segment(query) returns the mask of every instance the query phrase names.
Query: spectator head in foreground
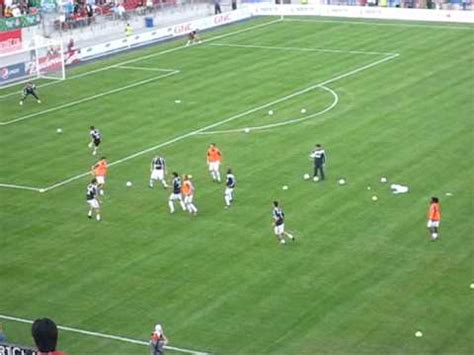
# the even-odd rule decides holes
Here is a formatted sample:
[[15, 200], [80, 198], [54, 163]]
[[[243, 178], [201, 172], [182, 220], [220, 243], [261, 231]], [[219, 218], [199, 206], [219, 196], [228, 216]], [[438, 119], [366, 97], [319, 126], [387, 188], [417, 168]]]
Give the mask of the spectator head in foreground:
[[56, 348], [58, 337], [58, 330], [56, 324], [51, 320], [47, 318], [42, 318], [34, 321], [32, 327], [32, 335], [35, 343], [39, 351], [44, 353], [53, 352], [57, 349]]

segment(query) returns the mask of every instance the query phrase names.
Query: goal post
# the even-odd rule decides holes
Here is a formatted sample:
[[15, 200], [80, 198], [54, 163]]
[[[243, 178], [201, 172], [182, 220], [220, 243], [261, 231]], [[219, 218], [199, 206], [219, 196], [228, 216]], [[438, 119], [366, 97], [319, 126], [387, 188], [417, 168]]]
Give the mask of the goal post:
[[0, 54], [0, 89], [9, 87], [35, 79], [60, 80], [64, 80], [66, 76], [65, 71], [65, 67], [64, 52], [62, 42], [41, 37], [35, 36], [30, 47], [4, 54]]

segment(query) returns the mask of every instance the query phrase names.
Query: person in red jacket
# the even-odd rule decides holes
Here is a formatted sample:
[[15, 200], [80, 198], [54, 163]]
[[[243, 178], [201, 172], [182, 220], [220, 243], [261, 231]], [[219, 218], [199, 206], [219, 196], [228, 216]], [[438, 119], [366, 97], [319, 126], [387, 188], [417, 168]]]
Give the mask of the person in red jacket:
[[156, 324], [154, 330], [151, 335], [150, 344], [150, 354], [153, 355], [160, 355], [164, 354], [164, 350], [165, 346], [168, 342], [168, 340], [164, 333], [162, 326], [160, 324]]

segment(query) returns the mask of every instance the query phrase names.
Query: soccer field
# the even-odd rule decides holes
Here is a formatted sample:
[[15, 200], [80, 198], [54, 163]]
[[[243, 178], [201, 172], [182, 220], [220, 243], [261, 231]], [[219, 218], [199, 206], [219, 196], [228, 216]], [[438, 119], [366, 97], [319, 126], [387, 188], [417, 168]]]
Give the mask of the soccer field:
[[[127, 338], [113, 339], [62, 330], [59, 348], [71, 354], [148, 354], [146, 344], [127, 340], [147, 341], [155, 323], [162, 323], [176, 355], [186, 350], [220, 354], [407, 353], [474, 353], [474, 288], [473, 198], [474, 30], [473, 26], [303, 18], [259, 18], [202, 34], [203, 44], [185, 47], [182, 38], [69, 69], [66, 82], [38, 82], [41, 105], [30, 99], [18, 106], [20, 86], [0, 91], [0, 193], [1, 207], [0, 268], [0, 320], [11, 343], [31, 345], [30, 325], [1, 317], [32, 319], [47, 316], [64, 326]], [[195, 203], [200, 212], [195, 218], [181, 211], [170, 215], [167, 203], [170, 191], [148, 187], [150, 161], [156, 153], [165, 156], [169, 171], [191, 174], [196, 188]], [[85, 193], [94, 159], [88, 148], [90, 124], [99, 128], [104, 138], [99, 152], [111, 162], [102, 209], [103, 221], [88, 220]], [[206, 150], [212, 141], [223, 151], [223, 170], [231, 166], [237, 178], [235, 206], [224, 210], [224, 184], [212, 183], [206, 167]], [[286, 227], [298, 238], [296, 243], [280, 246], [272, 233], [271, 209], [273, 200], [280, 200], [286, 215]], [[309, 153], [317, 142], [323, 144], [328, 155], [326, 182], [304, 181], [303, 174], [313, 172]], [[425, 226], [430, 196], [439, 196], [443, 215], [439, 240], [431, 243]], [[392, 195], [389, 184], [400, 183], [410, 187], [408, 194]], [[344, 187], [337, 184], [339, 178], [347, 179]]]

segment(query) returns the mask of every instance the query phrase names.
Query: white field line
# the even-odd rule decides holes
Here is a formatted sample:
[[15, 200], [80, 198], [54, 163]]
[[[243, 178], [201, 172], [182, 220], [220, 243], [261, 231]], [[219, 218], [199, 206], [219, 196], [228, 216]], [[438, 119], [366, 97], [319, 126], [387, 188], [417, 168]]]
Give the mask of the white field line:
[[181, 71], [176, 70], [175, 71], [160, 75], [156, 76], [143, 80], [134, 83], [110, 90], [94, 95], [90, 96], [58, 106], [55, 106], [51, 108], [23, 116], [4, 122], [0, 122], [0, 126], [8, 125], [19, 122], [24, 120], [42, 115], [60, 110], [90, 101], [102, 97], [120, 92], [126, 90], [149, 83], [169, 76], [177, 74]]
[[[167, 141], [137, 152], [116, 161], [112, 162], [109, 166], [117, 165], [160, 148], [167, 146], [190, 137], [212, 129], [219, 126], [258, 111], [300, 95], [315, 89], [358, 73], [393, 59], [400, 55], [396, 53], [386, 57], [362, 66], [319, 83], [310, 86], [270, 102], [253, 108], [241, 113], [229, 117], [217, 122], [179, 136]], [[44, 192], [46, 192], [79, 179], [90, 174], [90, 172], [86, 172], [69, 178], [44, 188]]]
[[322, 48], [316, 48], [294, 47], [285, 47], [262, 45], [256, 45], [238, 44], [216, 43], [212, 43], [208, 46], [231, 47], [240, 48], [263, 49], [273, 50], [290, 51], [313, 52], [318, 52], [341, 53], [357, 54], [376, 55], [392, 55], [396, 53], [390, 52], [381, 52], [371, 51], [351, 50], [332, 49]]
[[448, 24], [444, 25], [439, 25], [423, 24], [415, 23], [413, 24], [404, 22], [396, 23], [392, 22], [387, 22], [361, 21], [347, 21], [343, 19], [339, 20], [333, 20], [313, 19], [284, 18], [283, 22], [284, 21], [293, 22], [308, 22], [319, 23], [317, 22], [326, 23], [349, 24], [359, 25], [374, 26], [384, 26], [407, 27], [415, 27], [437, 29], [460, 30], [474, 30], [474, 26], [460, 26]]
[[170, 69], [156, 68], [148, 67], [130, 66], [126, 66], [118, 65], [113, 68], [114, 69], [118, 69], [137, 70], [147, 71], [162, 72], [170, 72], [177, 71], [177, 69]]
[[298, 118], [284, 121], [277, 123], [270, 124], [258, 126], [251, 126], [243, 128], [225, 130], [221, 130], [202, 132], [198, 134], [205, 135], [233, 133], [237, 132], [241, 133], [247, 129], [251, 131], [270, 129], [297, 123], [322, 115], [328, 112], [334, 108], [338, 104], [339, 100], [337, 93], [333, 90], [325, 86], [322, 85], [318, 87], [329, 92], [333, 97], [333, 102], [327, 107], [321, 111]]
[[[103, 338], [125, 342], [140, 345], [144, 345], [148, 346], [149, 342], [145, 341], [132, 339], [124, 337], [112, 335], [96, 332], [79, 329], [65, 326], [57, 325], [58, 329], [71, 332], [97, 337]], [[202, 352], [170, 346], [165, 346], [165, 349], [171, 350], [179, 352], [197, 355], [208, 355], [208, 353]], [[0, 315], [0, 319], [3, 319], [22, 323], [31, 324], [34, 322], [32, 320], [21, 318], [4, 315]]]
[[17, 189], [33, 191], [41, 192], [44, 189], [33, 187], [21, 185], [10, 184], [6, 184], [0, 183], [0, 187], [5, 188]]
[[[76, 79], [91, 75], [114, 68], [118, 66], [122, 66], [133, 63], [170, 53], [188, 48], [192, 48], [192, 46], [183, 45], [154, 53], [138, 57], [111, 65], [103, 67], [83, 73], [71, 76], [66, 78], [66, 82], [68, 80]], [[216, 40], [228, 37], [234, 35], [242, 33], [277, 23], [281, 22], [281, 19], [279, 19], [252, 26], [244, 28], [240, 30], [234, 31], [220, 35], [215, 36], [205, 40], [203, 40], [203, 43], [207, 43]], [[54, 81], [43, 84], [37, 86], [38, 88], [45, 87], [58, 84], [63, 81]], [[19, 91], [15, 92], [11, 92], [7, 94], [0, 95], [0, 99], [6, 98], [11, 96], [18, 95]]]

